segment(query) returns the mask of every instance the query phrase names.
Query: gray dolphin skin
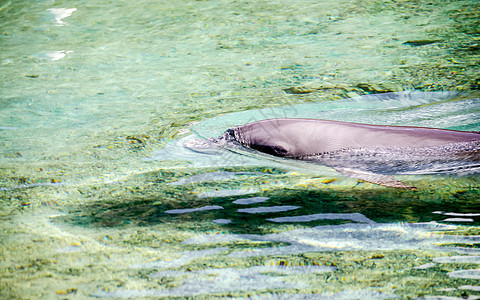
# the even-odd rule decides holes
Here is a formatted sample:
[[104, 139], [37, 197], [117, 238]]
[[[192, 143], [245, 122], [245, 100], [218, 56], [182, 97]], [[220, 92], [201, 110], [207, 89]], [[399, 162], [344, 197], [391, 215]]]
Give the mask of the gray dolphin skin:
[[333, 168], [343, 174], [369, 182], [385, 186], [406, 189], [417, 189], [397, 180], [391, 174], [414, 174], [475, 173], [480, 171], [480, 132], [467, 132], [443, 129], [419, 127], [375, 125], [316, 119], [283, 118], [264, 120], [228, 129], [220, 138], [210, 140], [217, 144], [252, 150], [271, 155], [288, 159], [307, 161], [322, 164]]

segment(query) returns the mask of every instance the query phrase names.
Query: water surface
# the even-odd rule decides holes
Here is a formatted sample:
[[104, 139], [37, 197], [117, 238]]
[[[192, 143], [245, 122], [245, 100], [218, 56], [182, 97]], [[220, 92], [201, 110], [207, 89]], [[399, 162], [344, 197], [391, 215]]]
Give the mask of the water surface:
[[[418, 192], [384, 188], [343, 176], [328, 168], [311, 168], [229, 153], [193, 152], [182, 145], [192, 138], [218, 136], [225, 128], [264, 118], [295, 116], [382, 124], [424, 126], [462, 130], [479, 130], [478, 87], [478, 28], [479, 10], [478, 1], [213, 1], [17, 1], [0, 3], [0, 248], [0, 296], [9, 299], [100, 298], [189, 298], [205, 299], [228, 297], [240, 299], [380, 299], [413, 297], [465, 297], [478, 295], [479, 175], [419, 175], [399, 177], [417, 183]], [[405, 91], [392, 98], [378, 98], [375, 94]]]

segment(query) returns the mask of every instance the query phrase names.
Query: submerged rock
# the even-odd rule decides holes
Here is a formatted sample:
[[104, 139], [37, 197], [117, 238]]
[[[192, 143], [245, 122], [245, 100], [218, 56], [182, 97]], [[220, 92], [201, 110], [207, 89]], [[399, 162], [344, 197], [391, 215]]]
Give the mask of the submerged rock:
[[359, 92], [360, 94], [367, 93], [383, 93], [401, 91], [402, 87], [392, 83], [387, 82], [375, 83], [370, 83], [362, 82], [355, 84], [354, 82], [352, 85], [336, 84], [332, 84], [328, 82], [310, 82], [301, 86], [291, 87], [282, 90], [288, 94], [306, 94], [318, 91], [331, 90], [345, 93], [354, 92]]
[[340, 84], [333, 84], [329, 82], [323, 81], [311, 81], [313, 82], [308, 82], [301, 86], [290, 87], [285, 89], [283, 89], [283, 91], [289, 94], [306, 94], [321, 90], [347, 90], [348, 88], [347, 86]]
[[317, 89], [314, 89], [302, 86], [298, 86], [300, 87], [292, 87], [282, 90], [288, 94], [305, 94], [314, 92]]
[[387, 84], [374, 84], [364, 83], [360, 83], [355, 86], [362, 90], [369, 93], [381, 93], [392, 92], [396, 91], [396, 88]]
[[432, 40], [424, 39], [422, 40], [410, 40], [403, 43], [402, 44], [402, 45], [417, 46], [422, 46], [431, 44], [440, 42], [440, 40]]

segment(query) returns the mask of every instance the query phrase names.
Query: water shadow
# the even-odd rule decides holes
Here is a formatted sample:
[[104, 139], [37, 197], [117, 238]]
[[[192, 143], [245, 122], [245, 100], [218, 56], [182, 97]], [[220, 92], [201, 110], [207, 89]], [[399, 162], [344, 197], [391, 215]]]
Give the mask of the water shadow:
[[[184, 171], [164, 170], [142, 174], [129, 181], [104, 186], [89, 196], [94, 198], [65, 215], [54, 218], [55, 222], [65, 222], [76, 226], [97, 227], [113, 227], [133, 225], [150, 226], [162, 223], [172, 223], [179, 227], [183, 223], [187, 228], [193, 223], [202, 225], [194, 228], [199, 231], [220, 228], [236, 233], [268, 233], [280, 224], [293, 224], [306, 227], [349, 223], [436, 222], [459, 224], [478, 225], [480, 221], [480, 204], [477, 200], [480, 195], [479, 189], [474, 185], [468, 186], [469, 178], [465, 178], [463, 184], [444, 178], [450, 185], [440, 189], [429, 188], [429, 182], [423, 182], [418, 191], [412, 191], [380, 187], [365, 183], [358, 183], [352, 179], [334, 179], [328, 180], [300, 175], [296, 176], [278, 169], [252, 168], [195, 170], [189, 177]], [[186, 180], [183, 184], [178, 184], [178, 178], [196, 178], [200, 180]], [[202, 174], [206, 174], [203, 181], [199, 179]]]

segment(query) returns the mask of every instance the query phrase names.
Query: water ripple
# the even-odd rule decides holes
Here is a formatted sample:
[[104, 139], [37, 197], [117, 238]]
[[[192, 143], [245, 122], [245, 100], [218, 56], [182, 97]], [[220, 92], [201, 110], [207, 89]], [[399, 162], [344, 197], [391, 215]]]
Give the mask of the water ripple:
[[213, 205], [211, 206], [205, 206], [197, 208], [183, 209], [178, 209], [166, 210], [165, 213], [172, 214], [179, 214], [195, 212], [201, 211], [216, 210], [221, 209], [225, 209], [221, 206]]
[[344, 213], [346, 214], [338, 213], [325, 213], [323, 214], [316, 214], [299, 216], [281, 217], [268, 219], [266, 220], [279, 223], [284, 222], [309, 222], [319, 220], [350, 220], [355, 222], [364, 223], [376, 223], [363, 215], [359, 213]]
[[259, 214], [260, 213], [272, 213], [288, 211], [293, 210], [300, 208], [299, 206], [291, 206], [285, 205], [287, 206], [281, 206], [261, 207], [248, 208], [242, 209], [238, 209], [237, 211], [241, 213]]
[[260, 203], [267, 201], [270, 198], [266, 197], [253, 197], [251, 198], [246, 198], [238, 199], [232, 202], [232, 203], [242, 205], [246, 205]]

